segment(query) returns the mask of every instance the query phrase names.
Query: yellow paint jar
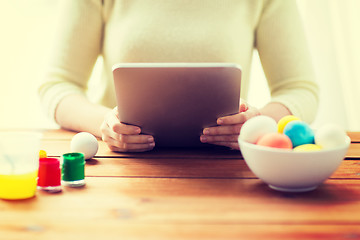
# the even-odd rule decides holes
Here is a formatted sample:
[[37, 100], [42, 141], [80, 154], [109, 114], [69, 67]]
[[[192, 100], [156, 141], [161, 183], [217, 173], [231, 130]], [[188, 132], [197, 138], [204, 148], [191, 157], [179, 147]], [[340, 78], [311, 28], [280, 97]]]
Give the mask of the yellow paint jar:
[[14, 199], [24, 199], [33, 197], [35, 195], [37, 184], [37, 170], [32, 172], [20, 174], [14, 174], [4, 175], [0, 174], [0, 198], [5, 199], [13, 200]]
[[26, 199], [35, 196], [37, 184], [37, 177], [39, 162], [39, 151], [41, 134], [32, 132], [23, 132], [21, 133], [9, 132], [0, 134], [0, 199], [16, 200], [17, 199]]

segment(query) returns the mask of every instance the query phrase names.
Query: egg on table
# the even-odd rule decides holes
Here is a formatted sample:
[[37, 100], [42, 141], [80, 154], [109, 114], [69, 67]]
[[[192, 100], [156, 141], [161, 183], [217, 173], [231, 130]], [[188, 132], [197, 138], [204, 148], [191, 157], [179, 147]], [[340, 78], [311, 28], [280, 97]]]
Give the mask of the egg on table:
[[72, 140], [71, 141], [71, 151], [74, 152], [79, 152], [84, 154], [86, 160], [91, 158], [94, 157], [98, 150], [98, 142], [95, 136], [87, 132], [80, 132], [73, 136]]

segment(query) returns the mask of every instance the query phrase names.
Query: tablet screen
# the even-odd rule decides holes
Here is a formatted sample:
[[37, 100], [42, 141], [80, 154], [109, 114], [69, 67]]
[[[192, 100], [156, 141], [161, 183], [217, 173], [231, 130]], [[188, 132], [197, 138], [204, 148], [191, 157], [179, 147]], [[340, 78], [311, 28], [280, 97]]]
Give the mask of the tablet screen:
[[236, 64], [214, 63], [170, 63], [161, 64], [129, 63], [114, 66], [113, 71], [115, 88], [120, 121], [124, 123], [141, 127], [142, 133], [153, 135], [157, 147], [203, 147], [209, 145], [199, 142], [204, 127], [216, 126], [216, 121], [219, 117], [237, 113], [239, 109], [240, 93], [241, 70]]

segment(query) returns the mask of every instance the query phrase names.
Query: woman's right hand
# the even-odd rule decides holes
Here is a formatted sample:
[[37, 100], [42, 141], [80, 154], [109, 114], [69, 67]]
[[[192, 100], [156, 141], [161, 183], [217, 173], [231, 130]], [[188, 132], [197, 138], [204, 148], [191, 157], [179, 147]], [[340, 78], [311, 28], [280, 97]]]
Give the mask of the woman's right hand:
[[117, 152], [139, 152], [151, 150], [154, 148], [155, 144], [153, 136], [140, 134], [141, 130], [139, 127], [130, 125], [124, 124], [119, 121], [117, 107], [108, 112], [105, 117], [101, 127], [102, 140], [106, 143], [111, 150]]

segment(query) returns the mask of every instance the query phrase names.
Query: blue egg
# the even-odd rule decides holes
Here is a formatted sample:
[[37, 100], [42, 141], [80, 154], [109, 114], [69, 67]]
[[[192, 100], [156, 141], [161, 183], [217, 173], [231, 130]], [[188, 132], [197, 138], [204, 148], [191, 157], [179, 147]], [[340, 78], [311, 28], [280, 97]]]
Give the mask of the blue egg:
[[314, 133], [310, 126], [304, 122], [296, 120], [297, 121], [292, 121], [286, 125], [286, 126], [283, 133], [289, 137], [292, 142], [293, 146], [294, 147], [305, 144], [314, 144]]

